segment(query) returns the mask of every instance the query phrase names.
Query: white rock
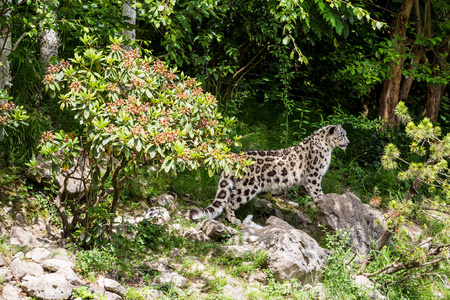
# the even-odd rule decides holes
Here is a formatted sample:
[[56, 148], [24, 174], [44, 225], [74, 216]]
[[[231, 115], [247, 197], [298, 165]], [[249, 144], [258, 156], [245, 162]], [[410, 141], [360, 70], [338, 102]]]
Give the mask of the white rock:
[[248, 298], [246, 298], [242, 289], [238, 287], [233, 286], [233, 285], [228, 284], [223, 287], [223, 292], [225, 296], [230, 298], [234, 300], [245, 300]]
[[47, 249], [38, 247], [39, 248], [34, 248], [34, 249], [28, 252], [27, 251], [26, 257], [35, 261], [36, 262], [40, 262], [46, 259], [50, 258], [51, 252], [48, 250]]
[[170, 215], [168, 210], [166, 208], [162, 207], [153, 207], [146, 210], [143, 215], [142, 218], [146, 219], [151, 220], [152, 223], [157, 224], [163, 224], [167, 223], [170, 219]]
[[19, 290], [13, 285], [6, 285], [2, 290], [1, 297], [0, 295], [0, 300], [20, 300], [20, 295], [19, 297], [20, 290]]
[[62, 276], [58, 274], [54, 273], [52, 274], [47, 274], [40, 277], [36, 277], [32, 279], [22, 283], [21, 287], [28, 295], [44, 300], [55, 300], [68, 299], [71, 297], [73, 286]]
[[33, 234], [17, 226], [13, 226], [10, 231], [9, 238], [10, 236], [10, 244], [13, 245], [26, 246], [31, 247], [31, 248], [40, 246], [41, 244], [33, 235]]
[[116, 281], [111, 279], [105, 278], [104, 281], [104, 287], [106, 291], [112, 292], [118, 294], [122, 296], [126, 294], [126, 292], [125, 288]]
[[107, 300], [119, 300], [124, 299], [121, 296], [115, 293], [110, 292], [106, 291], [104, 294]]
[[38, 264], [33, 262], [26, 262], [19, 258], [16, 258], [11, 262], [10, 267], [11, 272], [17, 276], [17, 278], [21, 279], [26, 275], [41, 276], [45, 273], [44, 272], [43, 268]]
[[4, 266], [6, 263], [6, 261], [3, 255], [0, 253], [0, 267]]
[[70, 267], [66, 267], [58, 270], [56, 273], [57, 274], [64, 276], [68, 282], [75, 286], [79, 286], [82, 285], [82, 281], [81, 280], [75, 272]]
[[57, 259], [48, 259], [44, 261], [41, 264], [44, 269], [49, 271], [51, 272], [55, 272], [59, 270], [59, 269], [66, 268], [66, 267], [73, 268], [74, 267], [74, 263], [68, 261]]
[[0, 268], [0, 278], [3, 278], [4, 279], [6, 283], [12, 281], [13, 279], [13, 277], [10, 270], [5, 268]]
[[326, 254], [324, 249], [320, 247], [316, 241], [304, 232], [294, 228], [287, 223], [273, 216], [271, 216], [266, 222], [269, 226], [264, 227], [261, 231], [255, 244], [255, 250], [263, 250], [267, 251], [268, 259], [268, 266], [277, 281], [288, 281], [294, 277], [304, 283], [311, 282], [315, 276], [319, 273], [326, 260]]
[[177, 287], [183, 288], [187, 287], [188, 281], [186, 278], [175, 272], [165, 272], [167, 273], [162, 273], [158, 279], [158, 280], [160, 284], [164, 284], [168, 283], [173, 285]]
[[221, 222], [209, 219], [206, 219], [197, 224], [196, 229], [197, 231], [201, 231], [205, 233], [208, 237], [213, 238], [228, 238], [232, 236], [237, 234], [237, 230], [233, 228], [226, 226], [222, 223]]

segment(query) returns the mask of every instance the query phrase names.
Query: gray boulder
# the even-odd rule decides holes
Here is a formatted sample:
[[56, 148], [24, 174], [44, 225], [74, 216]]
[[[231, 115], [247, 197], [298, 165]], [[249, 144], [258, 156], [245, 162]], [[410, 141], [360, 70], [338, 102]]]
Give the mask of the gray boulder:
[[326, 255], [325, 250], [318, 245], [316, 241], [304, 232], [294, 228], [286, 222], [272, 216], [265, 222], [269, 225], [260, 230], [258, 239], [254, 244], [255, 250], [266, 250], [268, 255], [268, 266], [275, 278], [280, 281], [286, 281], [295, 278], [305, 283], [312, 281], [326, 261]]
[[33, 262], [27, 262], [23, 260], [24, 254], [20, 252], [14, 257], [10, 265], [10, 268], [11, 272], [17, 276], [17, 278], [21, 279], [27, 275], [40, 276], [41, 276], [45, 273], [44, 272], [43, 268], [38, 264]]
[[169, 205], [175, 202], [176, 198], [176, 194], [169, 193], [165, 193], [155, 197], [151, 198], [151, 201], [154, 202], [158, 203], [158, 205], [163, 206]]
[[0, 296], [0, 300], [20, 300], [20, 295], [19, 297], [20, 290], [19, 290], [13, 285], [6, 285], [2, 290]]
[[36, 262], [40, 262], [49, 258], [50, 258], [51, 254], [52, 253], [48, 250], [47, 249], [38, 247], [39, 248], [34, 248], [34, 249], [28, 252], [27, 251], [26, 257]]
[[360, 275], [354, 278], [354, 283], [359, 287], [366, 291], [367, 295], [366, 295], [369, 299], [374, 300], [382, 300], [386, 299], [379, 291], [374, 288], [373, 283], [371, 280], [364, 276]]
[[361, 200], [352, 193], [348, 192], [342, 195], [334, 194], [326, 194], [323, 198], [318, 201], [316, 219], [317, 223], [324, 225], [327, 230], [333, 233], [340, 229], [347, 230], [352, 230], [350, 240], [350, 244], [357, 253], [363, 254], [367, 252], [372, 241], [377, 239], [382, 235], [385, 230], [383, 225], [384, 219], [381, 211], [361, 202]]
[[55, 273], [61, 275], [70, 283], [75, 286], [81, 286], [83, 283], [76, 273], [69, 267], [65, 267], [60, 269]]
[[247, 299], [244, 294], [243, 290], [239, 287], [234, 286], [229, 284], [228, 284], [223, 287], [223, 292], [225, 296], [231, 299], [238, 300], [245, 300]]
[[11, 245], [15, 245], [33, 247], [37, 247], [41, 245], [41, 244], [33, 235], [33, 234], [17, 226], [13, 226], [10, 231], [9, 237], [10, 239], [10, 243]]
[[104, 286], [105, 290], [113, 293], [118, 294], [122, 296], [126, 294], [126, 289], [116, 281], [111, 279], [105, 278], [104, 281]]
[[41, 264], [44, 269], [51, 272], [55, 272], [61, 269], [66, 268], [72, 268], [74, 267], [74, 263], [59, 259], [48, 259], [44, 261]]
[[4, 267], [2, 266], [6, 265], [6, 261], [3, 255], [3, 254], [0, 253], [0, 267]]
[[[66, 190], [69, 196], [75, 198], [80, 198], [84, 195], [85, 191], [85, 187], [84, 183], [89, 175], [90, 167], [89, 161], [87, 159], [75, 158], [74, 163], [74, 167], [64, 172], [66, 175], [70, 176], [67, 183]], [[31, 169], [27, 173], [27, 178], [34, 181], [39, 184], [46, 186], [50, 186], [49, 182], [51, 181], [50, 172], [50, 163], [46, 163], [42, 162], [42, 155], [38, 155], [37, 159], [39, 162], [38, 167], [40, 174], [40, 181], [36, 176], [32, 174]], [[66, 178], [63, 174], [59, 174], [56, 178], [55, 183], [59, 189], [63, 186]]]
[[24, 281], [21, 286], [24, 292], [28, 293], [29, 296], [32, 296], [42, 300], [55, 300], [68, 299], [71, 297], [73, 286], [62, 276], [53, 272], [52, 274], [47, 274], [43, 276], [30, 278], [28, 281]]
[[221, 222], [209, 219], [205, 219], [196, 226], [196, 230], [204, 232], [206, 236], [213, 239], [218, 238], [228, 238], [232, 236], [237, 234], [237, 230], [234, 229], [230, 227], [226, 226], [222, 223]]
[[164, 284], [168, 283], [172, 285], [180, 288], [184, 288], [188, 286], [188, 281], [186, 278], [175, 272], [164, 272], [166, 273], [162, 273], [158, 279], [159, 284]]

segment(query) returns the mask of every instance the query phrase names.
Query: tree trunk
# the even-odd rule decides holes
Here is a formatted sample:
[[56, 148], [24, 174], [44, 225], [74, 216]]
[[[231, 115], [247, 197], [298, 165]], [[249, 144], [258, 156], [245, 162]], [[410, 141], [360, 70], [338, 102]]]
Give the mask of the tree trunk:
[[[39, 58], [42, 69], [46, 72], [46, 69], [50, 63], [50, 57], [58, 57], [58, 34], [54, 29], [50, 28], [42, 28], [38, 35], [40, 50], [40, 56]], [[52, 0], [48, 0], [43, 3], [44, 11], [50, 9], [53, 16], [56, 21], [56, 12], [52, 9], [56, 9], [56, 3]]]
[[[400, 101], [405, 101], [407, 98], [413, 82], [414, 78], [411, 76], [407, 78], [404, 78], [403, 82], [401, 86], [399, 98]], [[423, 47], [419, 46], [417, 46], [414, 59], [411, 63], [408, 69], [410, 71], [412, 71], [417, 68], [423, 55], [424, 55], [424, 51]]]
[[[10, 70], [10, 64], [8, 60], [8, 55], [12, 52], [11, 31], [11, 26], [9, 23], [5, 23], [3, 28], [0, 24], [0, 86], [0, 90], [5, 90], [9, 91], [12, 86], [12, 80]], [[0, 11], [5, 11], [6, 20], [10, 15], [10, 11], [9, 7], [13, 4], [11, 0], [7, 0], [5, 1], [0, 1]]]
[[[136, 25], [136, 19], [137, 15], [136, 10], [132, 6], [135, 2], [135, 0], [127, 0], [123, 2], [122, 9], [122, 17], [126, 23], [130, 24], [131, 26], [129, 27]], [[135, 29], [124, 29], [123, 31], [123, 35], [130, 41], [134, 41], [136, 38], [136, 33]], [[125, 50], [126, 49], [130, 47], [124, 46]]]
[[[445, 89], [445, 85], [429, 82], [427, 86], [425, 101], [425, 107], [423, 112], [423, 116], [429, 118], [433, 123], [437, 121], [438, 117], [439, 109]], [[435, 78], [440, 76], [444, 65], [445, 65], [445, 60], [438, 56], [442, 53], [449, 51], [449, 47], [439, 49], [435, 49], [435, 51], [431, 51], [431, 56], [429, 60], [431, 67], [432, 71], [431, 78]]]
[[[378, 115], [392, 126], [397, 124], [395, 113], [395, 109], [399, 101], [400, 90], [402, 79], [402, 71], [404, 64], [404, 58], [399, 54], [397, 61], [393, 61], [389, 63], [390, 69], [391, 67], [390, 75], [384, 82], [382, 88], [379, 104]], [[396, 42], [398, 44], [397, 48], [402, 50], [406, 37], [406, 28], [414, 2], [414, 0], [403, 0], [401, 7], [397, 14], [396, 18], [394, 22], [391, 37], [397, 37]]]

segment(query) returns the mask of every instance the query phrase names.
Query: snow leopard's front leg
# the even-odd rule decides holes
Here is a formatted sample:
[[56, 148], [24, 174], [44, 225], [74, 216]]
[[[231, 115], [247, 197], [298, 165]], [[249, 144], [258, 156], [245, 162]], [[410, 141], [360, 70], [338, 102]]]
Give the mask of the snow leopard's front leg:
[[321, 185], [322, 176], [315, 174], [319, 174], [316, 172], [309, 174], [306, 177], [306, 187], [309, 192], [311, 198], [313, 199], [314, 203], [317, 203], [324, 195]]

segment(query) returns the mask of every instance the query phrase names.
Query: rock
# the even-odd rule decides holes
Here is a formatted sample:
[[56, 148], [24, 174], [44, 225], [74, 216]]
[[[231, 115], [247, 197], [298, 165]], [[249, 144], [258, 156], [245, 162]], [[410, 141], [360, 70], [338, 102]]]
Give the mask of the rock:
[[23, 258], [23, 252], [22, 255], [16, 256], [13, 260], [10, 265], [10, 269], [12, 273], [20, 279], [27, 275], [40, 276], [41, 276], [45, 273], [44, 272], [43, 268], [38, 264], [33, 262], [27, 262], [22, 260]]
[[241, 231], [245, 229], [253, 229], [253, 231], [254, 233], [254, 230], [258, 230], [263, 228], [263, 226], [257, 224], [252, 221], [253, 215], [248, 215], [242, 222], [241, 226], [240, 224]]
[[203, 277], [195, 277], [190, 279], [189, 289], [193, 292], [196, 293], [201, 293], [209, 281], [207, 278]]
[[284, 220], [284, 214], [280, 211], [282, 210], [276, 209], [273, 210], [273, 215], [278, 218], [282, 220]]
[[105, 277], [102, 275], [100, 275], [95, 283], [91, 287], [93, 288], [93, 292], [96, 293], [103, 294], [105, 293], [104, 284]]
[[359, 275], [354, 278], [354, 280], [355, 284], [361, 288], [367, 291], [367, 295], [369, 299], [376, 300], [382, 300], [386, 299], [379, 291], [374, 288], [373, 283], [370, 279], [364, 276], [360, 275]]
[[249, 281], [250, 283], [257, 282], [264, 284], [266, 284], [268, 283], [268, 279], [267, 274], [260, 270], [255, 271], [257, 272], [252, 273], [249, 277]]
[[242, 289], [238, 287], [233, 286], [233, 285], [228, 284], [223, 287], [223, 292], [225, 296], [230, 298], [234, 300], [245, 300], [248, 298], [246, 298]]
[[15, 219], [18, 223], [24, 225], [22, 224], [26, 224], [23, 214], [19, 212], [20, 213], [17, 213], [14, 217], [14, 221]]
[[264, 212], [269, 213], [274, 209], [273, 204], [273, 203], [268, 200], [260, 198], [257, 198], [254, 203], [255, 210], [259, 212]]
[[47, 274], [43, 276], [39, 277], [35, 277], [27, 281], [23, 282], [21, 286], [23, 290], [31, 296], [44, 300], [53, 300], [70, 299], [72, 292], [72, 285], [62, 276], [58, 274], [54, 273], [52, 274]]
[[171, 272], [173, 269], [173, 267], [169, 265], [165, 262], [160, 259], [157, 259], [150, 262], [146, 262], [146, 266], [150, 269], [149, 270], [161, 272], [161, 273], [166, 272]]
[[104, 287], [106, 291], [112, 292], [120, 295], [123, 296], [127, 293], [126, 292], [125, 288], [116, 281], [111, 279], [105, 278], [104, 281]]
[[9, 237], [11, 245], [15, 245], [33, 247], [37, 247], [41, 245], [41, 244], [33, 235], [33, 234], [17, 226], [13, 226], [10, 231]]
[[[170, 219], [170, 215], [168, 210], [166, 208], [162, 207], [151, 207], [145, 211], [142, 217], [143, 219], [147, 219], [149, 220], [154, 224], [163, 224], [167, 223]], [[140, 221], [138, 217], [138, 222], [142, 221], [141, 220]]]
[[[82, 180], [75, 178], [87, 178], [89, 176], [90, 166], [89, 161], [85, 159], [75, 158], [74, 162], [76, 166], [68, 170], [64, 173], [71, 175], [69, 176], [73, 178], [69, 178], [66, 188], [67, 193], [70, 198], [80, 198], [84, 195], [85, 191], [85, 187]], [[32, 174], [30, 170], [28, 171], [26, 176], [31, 180], [41, 185], [49, 187], [51, 179], [49, 172], [50, 164], [42, 162], [42, 155], [38, 155], [37, 160], [39, 161], [38, 168], [40, 172], [40, 181]], [[64, 185], [65, 177], [61, 173], [56, 178], [55, 183], [58, 188], [60, 188]], [[89, 182], [86, 179], [86, 184]]]
[[1, 300], [20, 300], [20, 296], [19, 295], [20, 291], [16, 289], [14, 285], [7, 285], [1, 290], [0, 299]]
[[383, 225], [384, 219], [381, 211], [361, 202], [361, 200], [352, 193], [349, 192], [342, 195], [332, 194], [326, 194], [323, 198], [318, 201], [316, 219], [317, 223], [325, 226], [329, 231], [334, 232], [340, 229], [347, 230], [353, 230], [349, 242], [354, 248], [357, 253], [363, 254], [367, 252], [372, 240], [376, 240], [382, 235], [385, 230]]
[[3, 278], [4, 280], [4, 282], [9, 282], [13, 280], [13, 275], [12, 275], [10, 270], [5, 268], [0, 268], [0, 278]]
[[312, 221], [301, 211], [297, 209], [293, 209], [294, 217], [296, 222], [302, 225], [308, 225], [312, 224]]
[[169, 252], [169, 256], [172, 258], [176, 258], [180, 256], [181, 254], [180, 250], [177, 248], [172, 248]]
[[248, 243], [253, 243], [257, 241], [258, 239], [259, 238], [255, 235], [252, 235], [250, 236], [246, 239], [247, 244]]
[[164, 294], [163, 292], [158, 290], [151, 289], [146, 291], [145, 292], [145, 296], [147, 296], [146, 300], [147, 299], [158, 299], [162, 298]]
[[0, 267], [2, 267], [6, 265], [6, 261], [3, 255], [3, 254], [0, 253]]
[[237, 230], [234, 229], [230, 227], [226, 226], [222, 223], [221, 222], [209, 219], [205, 219], [196, 226], [196, 230], [204, 232], [208, 237], [213, 239], [218, 238], [228, 238], [232, 236], [237, 234]]
[[58, 271], [59, 269], [68, 268], [72, 268], [74, 267], [74, 263], [63, 260], [57, 259], [48, 259], [44, 261], [41, 264], [44, 269], [49, 271], [54, 272]]
[[51, 252], [48, 250], [44, 248], [41, 248], [37, 247], [39, 248], [34, 248], [34, 249], [28, 252], [27, 251], [26, 257], [36, 262], [40, 262], [46, 259], [50, 258]]
[[70, 255], [65, 248], [58, 248], [54, 250], [51, 255], [51, 258], [56, 259], [67, 261], [72, 261], [76, 259], [77, 258], [73, 255]]
[[104, 294], [107, 300], [119, 300], [124, 299], [121, 296], [115, 293], [113, 293], [108, 291], [107, 290]]
[[194, 228], [191, 227], [187, 228], [182, 228], [180, 231], [180, 235], [185, 238], [188, 238], [195, 241], [202, 241], [200, 242], [207, 241], [211, 241], [211, 240], [205, 233], [201, 231], [198, 231]]
[[158, 279], [159, 284], [166, 284], [168, 283], [180, 288], [184, 288], [187, 287], [188, 281], [186, 278], [175, 272], [165, 272], [167, 273], [162, 273]]
[[176, 195], [174, 195], [170, 193], [165, 193], [151, 199], [152, 202], [155, 202], [159, 204], [157, 205], [164, 206], [169, 205], [176, 201]]
[[237, 257], [242, 257], [246, 255], [247, 254], [251, 254], [253, 249], [254, 248], [248, 245], [230, 245], [228, 246], [221, 246], [221, 249], [223, 249], [225, 253], [231, 254], [232, 256]]
[[277, 281], [286, 281], [295, 278], [303, 282], [310, 282], [318, 273], [325, 262], [326, 258], [325, 250], [318, 245], [317, 242], [304, 232], [294, 228], [287, 223], [273, 216], [267, 220], [268, 226], [264, 227], [261, 231], [257, 240], [254, 245], [256, 250], [266, 250], [268, 257], [268, 266]]
[[76, 273], [69, 267], [65, 267], [60, 269], [55, 273], [61, 275], [70, 283], [75, 286], [81, 286], [83, 283]]

